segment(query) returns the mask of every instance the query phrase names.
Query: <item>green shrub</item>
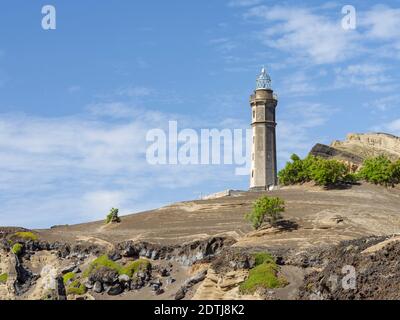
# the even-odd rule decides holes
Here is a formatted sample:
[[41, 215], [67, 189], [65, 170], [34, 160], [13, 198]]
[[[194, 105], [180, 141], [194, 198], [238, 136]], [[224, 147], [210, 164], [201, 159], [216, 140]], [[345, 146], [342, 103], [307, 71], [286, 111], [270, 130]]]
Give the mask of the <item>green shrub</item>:
[[106, 255], [102, 255], [94, 260], [94, 261], [90, 263], [89, 267], [87, 268], [83, 274], [84, 278], [90, 275], [94, 272], [103, 267], [113, 270], [120, 274], [121, 274], [122, 267], [117, 263], [113, 261]]
[[239, 288], [241, 293], [253, 293], [259, 288], [270, 289], [283, 287], [283, 286], [287, 285], [287, 281], [285, 279], [278, 277], [279, 268], [272, 256], [266, 253], [259, 253], [255, 255], [256, 259], [256, 266], [249, 271], [249, 275], [247, 279], [241, 284]]
[[34, 241], [38, 240], [38, 236], [35, 234], [31, 232], [16, 232], [15, 234], [14, 232], [13, 238], [17, 238], [22, 239], [27, 241], [32, 240], [30, 241]]
[[268, 253], [261, 252], [253, 255], [255, 259], [255, 264], [256, 266], [260, 265], [264, 263], [275, 263], [275, 259]]
[[294, 153], [291, 157], [292, 162], [287, 162], [285, 168], [281, 170], [278, 174], [279, 182], [284, 185], [288, 185], [299, 184], [311, 181], [311, 172], [310, 168], [316, 159], [314, 156], [309, 156], [303, 160], [297, 155]]
[[6, 273], [2, 273], [4, 274], [0, 274], [0, 284], [5, 283], [6, 283], [8, 279], [8, 274]]
[[319, 157], [315, 157], [311, 155], [307, 156], [305, 159], [301, 159], [295, 153], [291, 157], [292, 162], [288, 162], [285, 167], [278, 174], [280, 183], [284, 185], [302, 184], [306, 182], [313, 181], [318, 185], [325, 186], [332, 186], [343, 183], [355, 183], [358, 179], [357, 175], [352, 174], [347, 166], [343, 163], [334, 159], [326, 159]]
[[119, 211], [118, 209], [114, 208], [112, 208], [106, 218], [105, 224], [112, 223], [119, 223], [121, 221], [118, 215]]
[[315, 161], [314, 161], [311, 167], [311, 175], [312, 179], [317, 185], [326, 186], [330, 186], [345, 182], [345, 178], [348, 174], [348, 168], [342, 163], [336, 160], [330, 160], [319, 158]]
[[249, 221], [256, 230], [260, 228], [265, 221], [268, 221], [271, 225], [275, 225], [277, 221], [281, 218], [281, 212], [285, 212], [284, 202], [282, 199], [275, 197], [270, 197], [264, 196], [255, 201], [253, 207], [252, 212], [248, 213], [245, 217], [247, 221]]
[[400, 183], [400, 160], [396, 162], [393, 162], [385, 156], [382, 155], [374, 158], [370, 158], [365, 160], [361, 169], [359, 172], [359, 177], [370, 183], [388, 186], [393, 186], [396, 184]]
[[126, 266], [124, 266], [121, 270], [121, 274], [125, 274], [132, 278], [134, 274], [135, 274], [140, 271], [145, 271], [150, 269], [151, 268], [151, 264], [148, 260], [144, 259], [140, 259], [130, 263]]
[[75, 280], [67, 287], [66, 292], [69, 295], [82, 295], [86, 293], [87, 289], [80, 281], [76, 280]]
[[63, 276], [63, 281], [64, 285], [67, 285], [70, 281], [74, 280], [75, 276], [75, 273], [73, 272], [69, 272], [64, 275]]
[[123, 275], [123, 274], [127, 275], [131, 277], [139, 271], [147, 270], [151, 268], [151, 264], [148, 260], [144, 259], [139, 259], [130, 263], [126, 266], [122, 266], [116, 262], [112, 261], [107, 255], [103, 255], [94, 260], [84, 272], [82, 276], [87, 277], [101, 268], [104, 267], [108, 269], [116, 271], [119, 275]]
[[21, 254], [23, 247], [23, 245], [19, 243], [15, 243], [17, 244], [14, 244], [11, 250], [14, 254], [18, 256], [19, 255]]

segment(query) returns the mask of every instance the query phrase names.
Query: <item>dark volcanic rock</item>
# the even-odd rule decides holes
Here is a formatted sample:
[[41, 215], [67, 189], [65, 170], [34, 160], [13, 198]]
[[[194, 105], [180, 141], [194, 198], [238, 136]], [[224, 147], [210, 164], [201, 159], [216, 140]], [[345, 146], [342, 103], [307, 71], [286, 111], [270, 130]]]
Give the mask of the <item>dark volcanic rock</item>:
[[93, 291], [97, 293], [101, 293], [103, 290], [103, 286], [101, 282], [100, 281], [96, 281], [93, 286]]
[[355, 240], [342, 242], [339, 246], [334, 247], [323, 254], [324, 259], [324, 263], [320, 272], [315, 271], [306, 276], [303, 286], [300, 288], [299, 299], [330, 299], [341, 300], [364, 299], [400, 299], [400, 267], [399, 263], [400, 249], [400, 242], [398, 241], [389, 243], [382, 249], [371, 254], [363, 253], [364, 250], [389, 238], [390, 237], [368, 237]]
[[173, 260], [185, 265], [191, 265], [197, 261], [199, 261], [208, 257], [213, 257], [221, 252], [224, 247], [228, 247], [232, 245], [236, 242], [233, 238], [227, 237], [214, 237], [204, 240], [200, 240], [181, 245], [165, 246], [143, 242], [136, 242], [130, 241], [121, 243], [117, 245], [117, 248], [124, 257], [134, 257], [132, 258], [145, 257], [154, 260]]
[[121, 294], [124, 290], [123, 286], [119, 283], [116, 284], [110, 287], [107, 291], [108, 295], [115, 296]]

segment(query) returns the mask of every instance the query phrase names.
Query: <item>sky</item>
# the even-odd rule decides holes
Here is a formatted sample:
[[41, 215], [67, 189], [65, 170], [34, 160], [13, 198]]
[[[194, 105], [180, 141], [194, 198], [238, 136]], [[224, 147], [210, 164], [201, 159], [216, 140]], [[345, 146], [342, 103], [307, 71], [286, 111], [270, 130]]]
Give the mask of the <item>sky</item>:
[[[112, 206], [119, 208], [122, 215], [147, 210], [178, 201], [196, 199], [203, 195], [227, 189], [248, 189], [250, 177], [236, 175], [233, 165], [150, 165], [146, 159], [147, 133], [154, 128], [168, 128], [168, 121], [177, 121], [179, 129], [248, 129], [251, 119], [249, 96], [255, 88], [255, 80], [263, 64], [270, 74], [274, 91], [278, 94], [277, 121], [278, 162], [281, 169], [292, 153], [305, 156], [316, 142], [328, 144], [335, 139], [343, 140], [348, 133], [377, 131], [400, 135], [400, 1], [352, 1], [346, 2], [241, 0], [99, 1], [16, 0], [3, 2], [0, 19], [0, 224], [42, 229], [57, 224], [71, 224], [103, 219]], [[52, 5], [56, 10], [56, 30], [42, 29], [43, 5]], [[356, 10], [355, 29], [342, 28], [343, 5], [352, 5]]]

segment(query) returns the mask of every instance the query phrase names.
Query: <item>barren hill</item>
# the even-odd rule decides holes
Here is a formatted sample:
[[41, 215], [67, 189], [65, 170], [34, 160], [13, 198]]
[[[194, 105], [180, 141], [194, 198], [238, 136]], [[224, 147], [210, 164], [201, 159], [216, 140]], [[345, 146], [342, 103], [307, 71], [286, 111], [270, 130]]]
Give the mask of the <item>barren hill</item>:
[[305, 247], [336, 243], [340, 241], [368, 235], [380, 235], [400, 232], [400, 189], [386, 189], [379, 186], [365, 184], [342, 190], [328, 190], [310, 185], [286, 187], [268, 193], [268, 195], [282, 197], [286, 203], [285, 221], [280, 230], [265, 230], [254, 233], [243, 217], [251, 208], [253, 201], [265, 193], [244, 192], [235, 196], [230, 196], [209, 200], [201, 200], [178, 203], [155, 210], [123, 217], [120, 224], [105, 226], [103, 221], [72, 226], [67, 226], [45, 230], [38, 230], [42, 238], [51, 241], [89, 241], [111, 245], [125, 240], [144, 241], [162, 244], [174, 244], [224, 235], [233, 237], [238, 240], [237, 246], [252, 246], [279, 247], [283, 246], [298, 247]]

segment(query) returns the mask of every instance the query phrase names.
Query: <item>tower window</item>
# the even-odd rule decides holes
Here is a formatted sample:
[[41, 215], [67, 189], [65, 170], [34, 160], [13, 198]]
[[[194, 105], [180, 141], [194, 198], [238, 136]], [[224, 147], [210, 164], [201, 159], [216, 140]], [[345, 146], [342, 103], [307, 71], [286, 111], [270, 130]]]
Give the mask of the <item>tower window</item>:
[[255, 111], [253, 109], [253, 118], [255, 118]]
[[254, 178], [254, 170], [252, 170], [252, 178]]

